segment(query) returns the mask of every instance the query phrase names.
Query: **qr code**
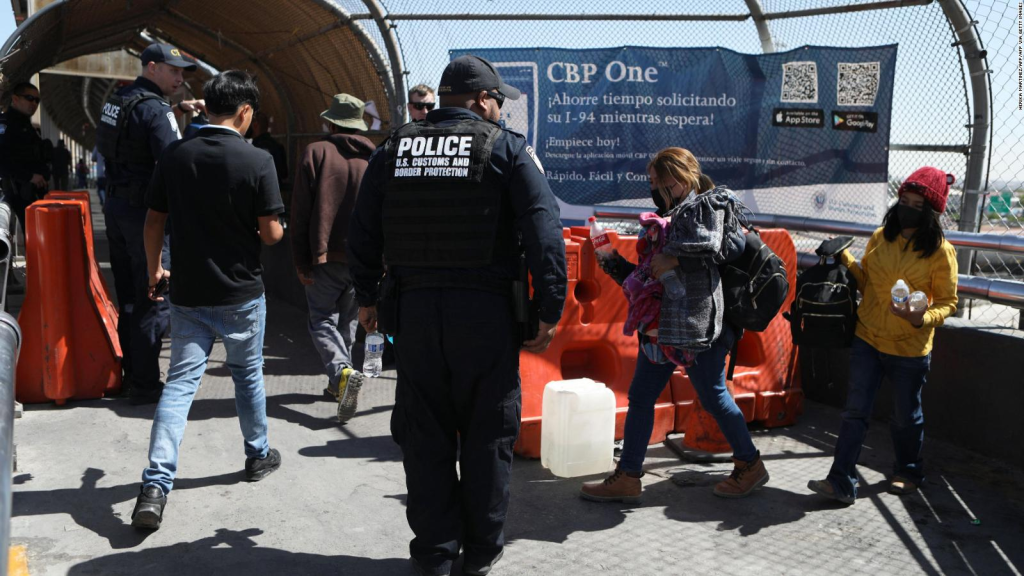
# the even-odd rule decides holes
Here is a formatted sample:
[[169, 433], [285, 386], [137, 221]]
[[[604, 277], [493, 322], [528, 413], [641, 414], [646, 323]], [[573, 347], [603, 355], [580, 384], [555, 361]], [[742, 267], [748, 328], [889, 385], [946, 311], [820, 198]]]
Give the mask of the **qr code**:
[[783, 64], [783, 78], [781, 98], [781, 102], [802, 103], [816, 103], [818, 99], [818, 79], [816, 62], [790, 62]]
[[837, 105], [844, 106], [873, 106], [878, 92], [880, 73], [880, 62], [847, 63], [839, 62], [838, 67], [837, 96]]

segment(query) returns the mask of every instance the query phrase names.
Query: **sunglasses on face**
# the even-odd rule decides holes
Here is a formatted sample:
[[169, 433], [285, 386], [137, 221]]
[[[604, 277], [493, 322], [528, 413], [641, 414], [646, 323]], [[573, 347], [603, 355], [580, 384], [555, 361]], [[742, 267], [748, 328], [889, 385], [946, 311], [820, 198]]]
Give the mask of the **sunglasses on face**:
[[491, 91], [485, 92], [485, 94], [495, 100], [497, 104], [499, 109], [501, 108], [506, 98], [506, 96], [499, 91], [495, 90], [496, 91]]
[[41, 98], [37, 96], [27, 95], [17, 95], [17, 96], [30, 102], [35, 103], [37, 104], [41, 102]]
[[434, 109], [435, 103], [433, 102], [413, 102], [408, 104], [416, 109], [421, 111], [425, 110], [429, 111]]

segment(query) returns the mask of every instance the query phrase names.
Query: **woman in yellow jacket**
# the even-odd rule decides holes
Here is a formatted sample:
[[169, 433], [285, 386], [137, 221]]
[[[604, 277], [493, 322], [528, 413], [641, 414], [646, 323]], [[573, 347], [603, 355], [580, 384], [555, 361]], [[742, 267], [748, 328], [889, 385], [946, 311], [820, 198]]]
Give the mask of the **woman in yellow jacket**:
[[[915, 491], [924, 479], [921, 456], [924, 437], [921, 395], [929, 369], [934, 331], [956, 310], [958, 270], [955, 249], [944, 237], [938, 217], [945, 208], [952, 177], [933, 167], [923, 167], [914, 172], [899, 188], [899, 201], [885, 215], [882, 226], [870, 238], [862, 260], [858, 263], [847, 250], [842, 253], [842, 260], [856, 279], [863, 296], [858, 312], [858, 322], [850, 355], [849, 392], [835, 449], [834, 460], [827, 479], [809, 481], [808, 488], [823, 496], [851, 504], [855, 502], [858, 481], [855, 468], [868, 427], [876, 394], [884, 376], [894, 385], [894, 408], [890, 426], [896, 461], [888, 492], [906, 494]], [[902, 278], [911, 291], [922, 291], [928, 296], [929, 306], [916, 312], [893, 302], [890, 289]]]

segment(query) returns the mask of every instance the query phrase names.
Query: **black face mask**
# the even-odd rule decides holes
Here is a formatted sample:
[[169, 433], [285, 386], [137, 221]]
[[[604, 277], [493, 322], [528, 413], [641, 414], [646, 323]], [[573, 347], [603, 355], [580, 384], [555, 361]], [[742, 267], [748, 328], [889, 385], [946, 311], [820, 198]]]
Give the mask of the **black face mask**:
[[650, 188], [652, 198], [656, 207], [657, 207], [656, 214], [660, 217], [664, 217], [669, 211], [670, 207], [666, 205], [664, 199], [659, 191], [659, 189], [655, 187]]
[[901, 229], [913, 228], [917, 228], [920, 224], [923, 213], [922, 209], [915, 208], [910, 206], [900, 204], [897, 208], [897, 217]]

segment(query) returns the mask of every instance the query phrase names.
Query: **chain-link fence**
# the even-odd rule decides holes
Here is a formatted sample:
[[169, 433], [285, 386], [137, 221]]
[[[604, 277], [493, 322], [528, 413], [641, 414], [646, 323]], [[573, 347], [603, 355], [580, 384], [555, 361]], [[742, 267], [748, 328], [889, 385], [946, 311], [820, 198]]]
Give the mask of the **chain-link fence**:
[[[969, 72], [964, 49], [957, 45], [957, 34], [938, 2], [850, 2], [846, 0], [761, 0], [759, 4], [775, 51], [787, 51], [804, 45], [853, 47], [899, 44], [893, 93], [889, 162], [890, 200], [903, 179], [919, 166], [933, 165], [957, 176], [942, 223], [949, 229], [960, 228], [973, 112]], [[401, 47], [406, 87], [420, 83], [436, 86], [452, 51], [468, 49], [542, 47], [579, 49], [624, 46], [671, 47], [720, 47], [751, 54], [760, 54], [764, 46], [748, 6], [757, 2], [694, 0], [653, 0], [638, 7], [608, 0], [569, 0], [560, 4], [529, 0], [499, 3], [464, 0], [381, 0]], [[1017, 4], [996, 0], [964, 0], [987, 53], [992, 100], [990, 160], [981, 186], [986, 193], [980, 232], [1022, 235], [1021, 197], [1024, 193], [1024, 146], [1021, 141], [1024, 112], [1017, 111]], [[978, 252], [973, 270], [962, 273], [1024, 281], [1024, 266], [1021, 258], [993, 252]], [[978, 301], [964, 303], [966, 314], [989, 325], [1018, 326], [1019, 310]], [[799, 251], [812, 251], [822, 235], [801, 233], [795, 235]], [[341, 3], [357, 13], [361, 1], [347, 0]], [[651, 201], [641, 198], [616, 204], [645, 205]], [[860, 239], [857, 246], [862, 249], [867, 240]]]
[[[1024, 167], [1022, 145], [1024, 134], [1024, 111], [1020, 110], [1020, 66], [1018, 47], [1021, 40], [1019, 31], [1021, 3], [1002, 0], [977, 0], [967, 3], [987, 52], [988, 76], [991, 88], [991, 133], [985, 189], [988, 193], [983, 209], [980, 230], [987, 233], [1024, 235]], [[973, 275], [1024, 280], [1024, 258], [993, 252], [978, 252]], [[1024, 327], [1020, 311], [991, 305], [982, 301], [974, 301], [967, 311], [970, 316], [999, 325]]]

